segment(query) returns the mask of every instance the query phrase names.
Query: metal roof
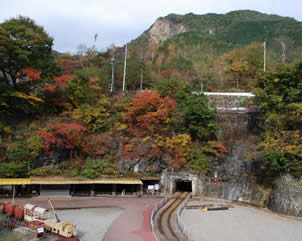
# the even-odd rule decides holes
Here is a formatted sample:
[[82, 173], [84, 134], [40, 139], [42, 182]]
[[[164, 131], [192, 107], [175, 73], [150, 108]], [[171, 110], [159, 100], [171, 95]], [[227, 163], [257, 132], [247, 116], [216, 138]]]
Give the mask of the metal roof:
[[134, 178], [126, 177], [114, 178], [116, 177], [105, 177], [93, 179], [89, 179], [82, 177], [67, 177], [57, 176], [53, 176], [51, 177], [32, 177], [30, 178], [31, 182], [31, 184], [60, 184], [142, 184], [142, 181], [138, 179]]
[[30, 184], [30, 178], [0, 178], [0, 185], [19, 185]]

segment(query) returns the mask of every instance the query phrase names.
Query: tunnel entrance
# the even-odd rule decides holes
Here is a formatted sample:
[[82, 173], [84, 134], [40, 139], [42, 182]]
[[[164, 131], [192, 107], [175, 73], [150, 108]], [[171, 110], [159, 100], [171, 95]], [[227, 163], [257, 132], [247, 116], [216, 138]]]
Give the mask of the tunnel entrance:
[[187, 192], [192, 192], [192, 181], [190, 180], [182, 180], [178, 179], [177, 181], [176, 179], [176, 191]]

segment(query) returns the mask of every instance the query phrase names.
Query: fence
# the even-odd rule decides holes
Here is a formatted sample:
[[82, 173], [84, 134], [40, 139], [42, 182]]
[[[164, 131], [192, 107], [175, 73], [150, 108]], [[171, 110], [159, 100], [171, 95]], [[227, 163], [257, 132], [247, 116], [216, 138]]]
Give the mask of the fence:
[[192, 194], [189, 194], [185, 200], [182, 203], [179, 207], [177, 212], [176, 219], [176, 224], [177, 224], [179, 229], [186, 238], [190, 241], [192, 241], [191, 236], [191, 234], [189, 230], [184, 223], [180, 217], [180, 216], [182, 212], [189, 200], [192, 196]]
[[154, 231], [154, 220], [156, 215], [159, 210], [160, 209], [168, 202], [170, 198], [166, 197], [166, 198], [157, 203], [153, 208], [152, 211], [150, 223], [151, 223], [151, 228], [152, 232], [155, 237], [156, 240], [159, 241], [158, 237], [157, 237], [155, 232]]

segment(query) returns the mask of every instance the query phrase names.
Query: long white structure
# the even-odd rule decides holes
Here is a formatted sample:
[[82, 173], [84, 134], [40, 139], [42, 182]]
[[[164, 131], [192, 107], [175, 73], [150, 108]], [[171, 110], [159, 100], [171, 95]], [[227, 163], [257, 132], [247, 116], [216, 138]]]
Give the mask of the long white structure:
[[245, 112], [249, 110], [252, 105], [253, 107], [253, 103], [252, 99], [256, 96], [253, 93], [249, 92], [193, 92], [191, 93], [199, 95], [203, 94], [209, 98], [209, 104], [215, 104], [217, 112], [218, 111], [228, 111], [241, 112]]
[[249, 92], [191, 92], [194, 94], [203, 94], [209, 96], [229, 96], [246, 97], [254, 97], [255, 95], [253, 93]]

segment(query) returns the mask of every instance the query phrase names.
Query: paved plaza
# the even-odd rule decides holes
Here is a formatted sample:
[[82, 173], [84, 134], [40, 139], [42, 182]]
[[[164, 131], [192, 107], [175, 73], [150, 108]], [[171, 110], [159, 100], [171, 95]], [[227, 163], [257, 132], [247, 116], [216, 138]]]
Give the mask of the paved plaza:
[[[80, 241], [156, 241], [152, 233], [150, 226], [150, 219], [153, 206], [162, 199], [158, 198], [152, 198], [148, 197], [138, 198], [132, 198], [96, 197], [91, 198], [87, 197], [70, 197], [58, 198], [52, 197], [51, 199], [53, 204], [62, 220], [66, 220], [76, 224], [79, 235]], [[50, 208], [47, 198], [24, 198], [20, 199], [16, 199], [16, 203], [23, 205], [27, 203], [31, 203], [44, 208], [50, 209]]]
[[227, 210], [215, 211], [201, 211], [201, 209], [184, 209], [181, 215], [182, 219], [191, 232], [192, 238], [193, 241], [302, 241], [302, 220], [296, 220], [278, 215], [273, 213], [252, 207], [241, 206], [232, 204], [234, 207]]

